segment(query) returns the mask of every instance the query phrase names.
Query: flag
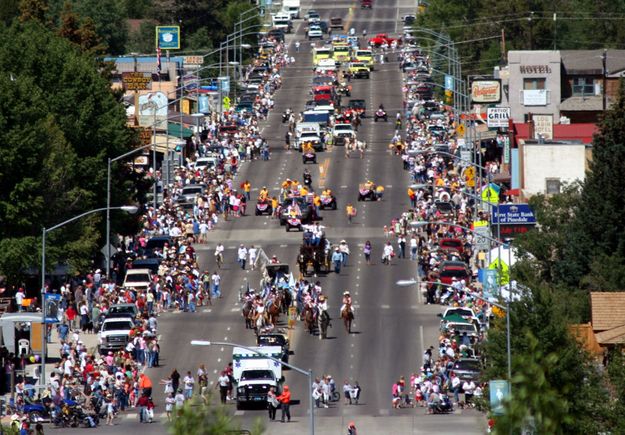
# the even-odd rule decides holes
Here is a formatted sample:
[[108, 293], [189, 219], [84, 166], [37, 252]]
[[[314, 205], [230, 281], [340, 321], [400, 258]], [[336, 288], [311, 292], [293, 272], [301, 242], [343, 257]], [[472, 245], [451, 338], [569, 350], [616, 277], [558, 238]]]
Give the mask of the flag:
[[160, 76], [161, 70], [161, 51], [160, 47], [157, 47], [157, 72]]

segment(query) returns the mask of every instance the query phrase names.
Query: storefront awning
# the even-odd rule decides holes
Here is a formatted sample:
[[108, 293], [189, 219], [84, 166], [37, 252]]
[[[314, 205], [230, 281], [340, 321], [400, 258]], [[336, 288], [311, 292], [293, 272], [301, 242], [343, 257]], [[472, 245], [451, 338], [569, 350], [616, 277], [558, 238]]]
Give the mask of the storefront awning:
[[168, 135], [174, 137], [180, 138], [181, 129], [182, 127], [182, 137], [184, 138], [188, 138], [193, 136], [193, 131], [191, 128], [183, 127], [178, 123], [168, 123]]

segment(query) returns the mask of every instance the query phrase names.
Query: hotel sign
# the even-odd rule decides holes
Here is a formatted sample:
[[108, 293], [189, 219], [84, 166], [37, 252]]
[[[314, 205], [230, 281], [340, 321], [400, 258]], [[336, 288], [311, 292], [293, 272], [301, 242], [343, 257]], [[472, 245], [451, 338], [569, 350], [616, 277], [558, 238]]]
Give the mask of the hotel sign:
[[519, 66], [520, 70], [520, 74], [551, 74], [552, 72], [551, 67], [548, 65], [521, 65]]

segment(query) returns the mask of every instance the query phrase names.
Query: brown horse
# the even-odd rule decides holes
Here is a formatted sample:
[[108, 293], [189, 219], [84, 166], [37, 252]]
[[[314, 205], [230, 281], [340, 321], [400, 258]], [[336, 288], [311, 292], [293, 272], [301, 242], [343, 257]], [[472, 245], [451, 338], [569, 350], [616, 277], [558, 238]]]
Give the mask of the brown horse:
[[278, 295], [269, 306], [267, 310], [267, 316], [271, 324], [275, 325], [278, 320], [282, 310], [282, 296]]
[[342, 311], [341, 312], [341, 317], [343, 320], [344, 325], [346, 330], [350, 335], [351, 333], [351, 328], [352, 322], [354, 319], [354, 315], [352, 310], [351, 309], [351, 304], [346, 304]]
[[246, 330], [247, 329], [254, 329], [254, 324], [253, 319], [255, 312], [252, 301], [246, 301], [242, 308], [242, 316], [244, 317]]
[[311, 307], [307, 305], [304, 309], [302, 315], [303, 318], [305, 323], [305, 326], [311, 336], [314, 332], [315, 321], [314, 318], [314, 313]]

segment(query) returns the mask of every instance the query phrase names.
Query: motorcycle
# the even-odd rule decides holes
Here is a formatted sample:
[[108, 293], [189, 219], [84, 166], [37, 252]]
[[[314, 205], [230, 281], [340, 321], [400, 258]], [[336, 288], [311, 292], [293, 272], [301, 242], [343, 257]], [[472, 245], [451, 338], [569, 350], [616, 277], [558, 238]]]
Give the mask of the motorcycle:
[[308, 187], [310, 189], [312, 186], [312, 177], [309, 173], [305, 173], [303, 176], [304, 185]]
[[388, 116], [385, 110], [381, 109], [379, 109], [375, 112], [374, 117], [374, 122], [376, 122], [380, 119], [383, 119], [385, 123], [386, 122], [388, 121]]
[[289, 121], [291, 113], [290, 111], [287, 111], [282, 114], [282, 122], [283, 124]]

